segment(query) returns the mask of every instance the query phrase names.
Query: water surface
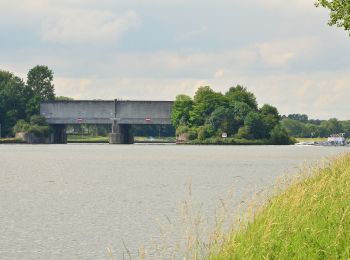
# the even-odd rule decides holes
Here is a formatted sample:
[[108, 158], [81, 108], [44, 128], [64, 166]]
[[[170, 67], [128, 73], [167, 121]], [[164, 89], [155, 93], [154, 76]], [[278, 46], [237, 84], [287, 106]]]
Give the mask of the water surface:
[[251, 146], [187, 146], [165, 145], [70, 145], [0, 145], [0, 259], [108, 259], [106, 248], [110, 248], [117, 259], [121, 258], [126, 246], [134, 256], [140, 247], [145, 247], [151, 260], [156, 253], [155, 248], [167, 245], [174, 245], [184, 243], [183, 211], [185, 201], [191, 200], [195, 205], [201, 205], [201, 214], [206, 218], [213, 219], [220, 200], [233, 190], [234, 196], [229, 203], [238, 204], [248, 194], [270, 186], [274, 183], [277, 177], [287, 173], [292, 175], [303, 162], [311, 162], [346, 151], [346, 147]]

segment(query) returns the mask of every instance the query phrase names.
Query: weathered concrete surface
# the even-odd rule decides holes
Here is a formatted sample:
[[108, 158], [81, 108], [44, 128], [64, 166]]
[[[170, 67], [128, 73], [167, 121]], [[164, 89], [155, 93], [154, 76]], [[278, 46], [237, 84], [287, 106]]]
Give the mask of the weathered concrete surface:
[[47, 120], [48, 124], [112, 124], [113, 120], [117, 120], [119, 124], [171, 124], [171, 110], [173, 102], [171, 101], [94, 101], [64, 101], [42, 102], [40, 108], [40, 112]]
[[49, 124], [111, 124], [111, 120], [114, 116], [114, 101], [53, 101], [51, 102], [45, 102], [41, 103], [40, 108], [40, 114], [44, 116]]

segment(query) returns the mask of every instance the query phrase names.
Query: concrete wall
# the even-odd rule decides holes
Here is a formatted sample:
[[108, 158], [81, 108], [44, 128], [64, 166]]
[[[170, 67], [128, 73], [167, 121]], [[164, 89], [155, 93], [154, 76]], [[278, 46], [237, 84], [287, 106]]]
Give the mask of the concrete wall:
[[46, 118], [48, 123], [52, 125], [55, 124], [112, 124], [112, 119], [115, 118], [115, 111], [118, 124], [171, 124], [171, 110], [173, 102], [169, 101], [117, 101], [115, 104], [115, 101], [55, 101], [51, 102], [42, 102], [40, 108], [40, 113]]
[[114, 101], [55, 101], [51, 102], [45, 102], [41, 103], [40, 108], [40, 114], [46, 117], [48, 124], [81, 124], [79, 123], [88, 124], [111, 124], [111, 118], [114, 118]]
[[171, 111], [173, 102], [169, 101], [118, 101], [116, 109], [117, 115], [117, 120], [119, 124], [171, 124]]

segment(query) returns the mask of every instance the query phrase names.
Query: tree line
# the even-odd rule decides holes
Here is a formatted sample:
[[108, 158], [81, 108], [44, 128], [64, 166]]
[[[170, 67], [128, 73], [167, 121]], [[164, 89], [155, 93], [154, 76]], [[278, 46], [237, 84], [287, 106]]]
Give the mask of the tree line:
[[294, 137], [305, 138], [318, 138], [316, 137], [324, 138], [330, 136], [331, 134], [344, 133], [350, 138], [350, 120], [341, 121], [335, 118], [332, 118], [328, 120], [309, 119], [307, 115], [303, 114], [290, 114], [290, 115], [282, 117], [282, 122], [283, 127], [287, 130], [288, 134]]
[[281, 117], [276, 107], [266, 104], [259, 108], [254, 94], [242, 86], [238, 85], [230, 88], [225, 94], [213, 91], [209, 86], [200, 87], [196, 92], [193, 99], [186, 95], [178, 95], [174, 104], [172, 114], [172, 121], [178, 136], [185, 136], [190, 140], [205, 140], [209, 138], [221, 137], [223, 134], [228, 137], [239, 139], [256, 140], [264, 140], [268, 143], [281, 144], [290, 144], [291, 140], [281, 123]]

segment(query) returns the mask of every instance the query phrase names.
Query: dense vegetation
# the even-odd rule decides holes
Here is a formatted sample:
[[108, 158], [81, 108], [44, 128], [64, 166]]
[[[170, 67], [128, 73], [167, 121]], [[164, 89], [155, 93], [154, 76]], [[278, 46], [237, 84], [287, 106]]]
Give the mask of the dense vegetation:
[[192, 140], [196, 143], [208, 143], [208, 139], [215, 140], [220, 137], [225, 133], [229, 139], [224, 142], [238, 143], [236, 139], [242, 140], [261, 140], [256, 143], [290, 144], [291, 141], [286, 131], [281, 124], [281, 117], [276, 107], [266, 104], [259, 108], [255, 96], [245, 88], [239, 85], [230, 89], [224, 94], [213, 91], [209, 86], [201, 87], [197, 90], [193, 99], [186, 95], [178, 95], [174, 104], [172, 114], [172, 122], [176, 129], [177, 136], [186, 135], [186, 138]]
[[[13, 128], [20, 119], [17, 129], [19, 129], [21, 124], [23, 128], [28, 127], [31, 116], [39, 114], [40, 104], [41, 101], [55, 100], [53, 80], [53, 72], [46, 66], [36, 66], [29, 71], [27, 75], [27, 81], [25, 82], [20, 78], [9, 72], [0, 70], [0, 123], [2, 136], [12, 136], [14, 133]], [[24, 121], [29, 123], [25, 127]], [[32, 131], [36, 126], [32, 125]]]
[[290, 136], [302, 138], [323, 138], [327, 137], [332, 134], [345, 133], [349, 138], [350, 134], [350, 120], [344, 121], [340, 121], [335, 118], [332, 118], [328, 120], [315, 120], [309, 119], [307, 115], [303, 114], [292, 114], [287, 116], [283, 116], [282, 125], [287, 131]]
[[349, 204], [350, 198], [350, 154], [338, 158], [323, 168], [315, 168], [306, 180], [291, 185], [286, 191], [270, 200], [266, 206], [257, 214], [253, 222], [239, 231], [232, 233], [224, 239], [223, 245], [220, 243], [213, 247], [209, 259], [337, 259], [350, 259], [350, 208]]

